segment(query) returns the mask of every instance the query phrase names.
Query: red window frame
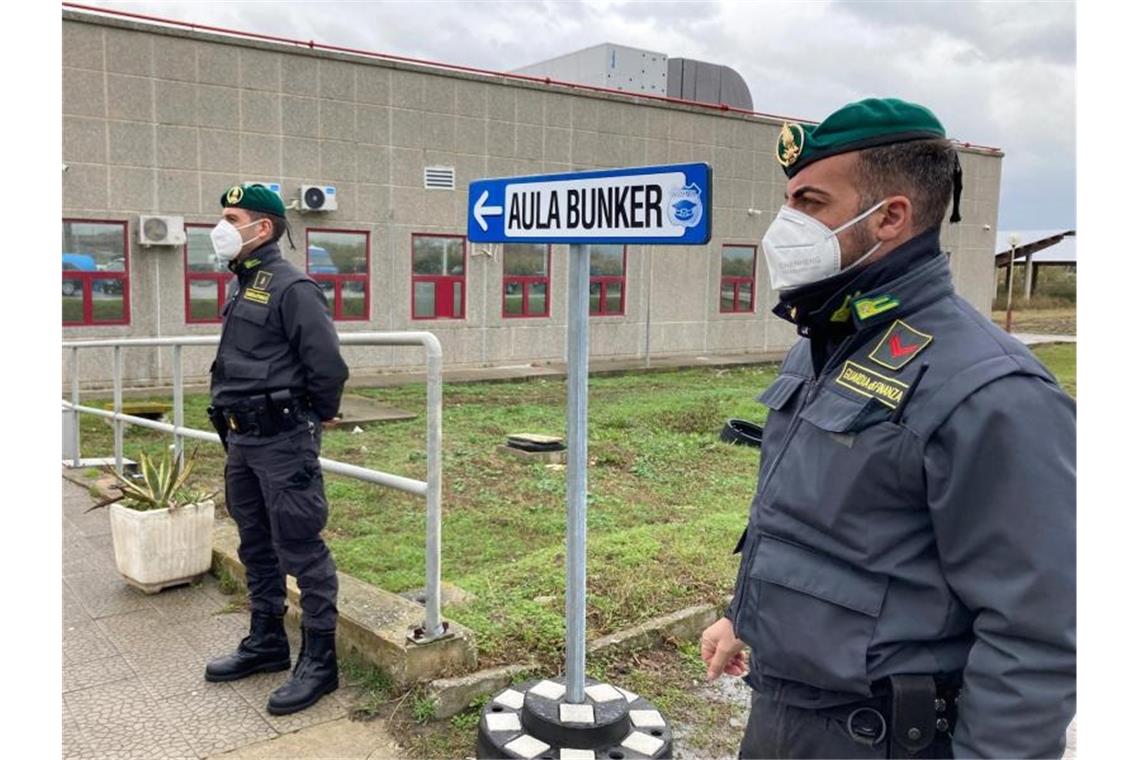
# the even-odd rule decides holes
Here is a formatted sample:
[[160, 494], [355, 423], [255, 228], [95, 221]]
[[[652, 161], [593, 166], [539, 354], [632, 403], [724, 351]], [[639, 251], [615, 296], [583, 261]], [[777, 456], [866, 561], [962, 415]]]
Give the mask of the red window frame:
[[[410, 260], [412, 269], [410, 295], [411, 319], [417, 321], [440, 320], [450, 319], [464, 320], [466, 315], [467, 297], [466, 291], [467, 253], [467, 238], [463, 235], [440, 233], [411, 233]], [[461, 240], [463, 247], [463, 275], [437, 275], [415, 274], [415, 239], [422, 237], [448, 238]], [[415, 301], [416, 283], [430, 282], [435, 284], [437, 294], [433, 316], [416, 316]], [[456, 282], [460, 283], [460, 296], [463, 304], [459, 314], [440, 315], [439, 310], [440, 301], [438, 297], [441, 292], [447, 292], [446, 302], [454, 303], [450, 296]]]
[[[756, 265], [758, 253], [757, 245], [737, 244], [723, 244], [721, 250], [721, 267], [720, 288], [717, 293], [717, 300], [720, 313], [755, 313], [756, 303]], [[748, 276], [735, 276], [723, 274], [725, 248], [748, 248], [752, 250], [752, 273]], [[740, 288], [741, 284], [750, 284], [752, 296], [749, 308], [740, 308]], [[729, 285], [733, 289], [733, 303], [731, 308], [726, 309], [721, 301], [721, 294]]]
[[[550, 284], [551, 254], [552, 245], [546, 244], [546, 274], [542, 276], [532, 275], [509, 275], [505, 273], [506, 261], [506, 248], [504, 243], [503, 254], [503, 264], [504, 270], [502, 288], [502, 316], [507, 319], [530, 318], [548, 318], [550, 314], [551, 291]], [[528, 312], [530, 284], [545, 284], [546, 294], [543, 313], [533, 314]], [[506, 305], [507, 287], [511, 284], [520, 284], [522, 288], [522, 313], [516, 314], [508, 314]]]
[[[230, 272], [191, 272], [189, 262], [189, 231], [193, 229], [213, 229], [214, 225], [198, 223], [186, 223], [185, 227], [187, 231], [187, 241], [183, 247], [185, 320], [187, 324], [218, 324], [222, 322], [221, 311], [224, 306], [227, 295], [226, 291], [229, 281], [235, 276]], [[218, 315], [214, 318], [194, 318], [191, 303], [191, 284], [196, 281], [201, 282], [214, 282], [217, 291]]]
[[[127, 221], [108, 219], [76, 218], [63, 217], [62, 223], [118, 225], [122, 228], [124, 260], [124, 269], [120, 272], [71, 270], [62, 270], [61, 282], [67, 280], [81, 280], [83, 304], [81, 321], [61, 321], [64, 327], [93, 327], [123, 325], [130, 325], [130, 264], [131, 254], [129, 240], [129, 225]], [[123, 319], [95, 321], [94, 317], [93, 298], [93, 282], [107, 280], [118, 280], [122, 286]]]
[[[333, 312], [333, 321], [369, 321], [371, 310], [370, 293], [371, 255], [371, 236], [370, 231], [339, 228], [306, 228], [306, 241], [305, 250], [306, 272], [316, 283], [328, 282], [334, 285]], [[312, 232], [341, 233], [365, 236], [365, 272], [345, 274], [315, 274], [310, 271], [309, 239]], [[348, 282], [357, 282], [363, 284], [364, 296], [363, 315], [343, 315], [343, 285]]]
[[[589, 279], [589, 286], [591, 290], [595, 283], [600, 284], [598, 310], [596, 311], [590, 308], [589, 316], [622, 316], [625, 312], [627, 289], [627, 272], [628, 246], [622, 245], [622, 272], [621, 276], [613, 275], [591, 275]], [[614, 283], [620, 284], [621, 290], [620, 308], [617, 312], [607, 310], [607, 290]]]

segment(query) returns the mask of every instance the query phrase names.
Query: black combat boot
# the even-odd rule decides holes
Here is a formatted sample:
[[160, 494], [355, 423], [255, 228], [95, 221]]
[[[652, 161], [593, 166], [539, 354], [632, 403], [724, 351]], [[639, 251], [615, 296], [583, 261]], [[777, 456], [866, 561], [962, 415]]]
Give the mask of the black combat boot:
[[284, 715], [296, 712], [315, 704], [322, 696], [337, 690], [339, 683], [335, 645], [335, 629], [326, 631], [302, 628], [302, 648], [291, 679], [271, 694], [267, 706], [268, 713], [275, 715]]
[[290, 651], [282, 616], [275, 616], [259, 613], [251, 613], [250, 635], [243, 638], [235, 652], [208, 662], [205, 673], [205, 680], [213, 682], [233, 681], [261, 672], [275, 672], [289, 669], [290, 663]]

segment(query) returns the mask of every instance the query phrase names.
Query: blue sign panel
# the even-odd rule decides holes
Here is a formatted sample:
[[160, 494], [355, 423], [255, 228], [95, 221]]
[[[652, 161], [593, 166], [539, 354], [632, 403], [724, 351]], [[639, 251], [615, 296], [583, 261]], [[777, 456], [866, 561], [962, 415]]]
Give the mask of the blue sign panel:
[[711, 237], [711, 167], [706, 163], [694, 163], [569, 173], [476, 180], [469, 185], [468, 239], [472, 242], [605, 244], [704, 245]]

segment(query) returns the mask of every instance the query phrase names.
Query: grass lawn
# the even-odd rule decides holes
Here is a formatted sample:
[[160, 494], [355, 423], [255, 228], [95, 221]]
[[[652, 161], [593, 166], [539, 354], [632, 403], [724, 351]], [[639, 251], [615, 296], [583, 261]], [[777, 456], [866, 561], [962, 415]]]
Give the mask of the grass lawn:
[[[731, 552], [746, 521], [759, 459], [755, 449], [725, 445], [717, 437], [726, 417], [765, 421], [766, 409], [752, 399], [775, 378], [775, 365], [722, 369], [700, 368], [591, 378], [589, 406], [590, 436], [587, 628], [591, 639], [693, 604], [720, 601], [730, 592], [738, 560]], [[475, 630], [480, 667], [534, 660], [543, 672], [560, 672], [564, 631], [565, 469], [495, 455], [493, 448], [513, 432], [563, 433], [565, 388], [563, 380], [534, 380], [444, 386], [443, 577], [475, 595], [471, 603], [444, 608], [444, 615]], [[331, 509], [326, 535], [340, 570], [398, 593], [424, 585], [424, 507], [421, 499], [335, 476], [325, 477]], [[425, 477], [422, 385], [353, 391], [420, 414], [419, 419], [374, 426], [357, 435], [340, 428], [325, 433], [324, 456], [420, 479]], [[676, 664], [658, 662], [590, 663], [592, 674], [615, 676], [651, 697], [691, 709], [691, 687], [700, 669], [695, 649], [682, 643]], [[467, 733], [470, 715], [464, 714], [445, 731], [410, 733], [418, 755], [438, 754]], [[1037, 353], [1075, 396], [1075, 344], [1039, 347]], [[83, 451], [88, 457], [111, 453], [111, 427], [100, 419], [82, 419]], [[124, 450], [131, 457], [141, 448], [157, 453], [169, 442], [161, 433], [127, 427]], [[219, 487], [223, 461], [221, 447], [201, 446], [199, 473]], [[187, 396], [186, 424], [206, 428], [206, 395]]]
[[1038, 346], [1034, 349], [1034, 353], [1051, 371], [1065, 390], [1076, 399], [1077, 394], [1076, 385], [1076, 343], [1071, 343]]

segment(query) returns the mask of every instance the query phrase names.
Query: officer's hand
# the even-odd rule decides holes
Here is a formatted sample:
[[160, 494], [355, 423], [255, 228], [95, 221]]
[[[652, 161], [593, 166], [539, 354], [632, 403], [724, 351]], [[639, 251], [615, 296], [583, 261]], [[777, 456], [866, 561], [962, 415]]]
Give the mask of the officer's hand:
[[723, 674], [734, 676], [742, 676], [747, 670], [744, 652], [745, 643], [735, 637], [731, 621], [727, 617], [723, 617], [703, 631], [701, 639], [701, 657], [708, 666], [707, 680], [711, 682]]
[[337, 427], [341, 421], [341, 417], [335, 417], [328, 420], [324, 420], [321, 422], [322, 430], [328, 430]]

